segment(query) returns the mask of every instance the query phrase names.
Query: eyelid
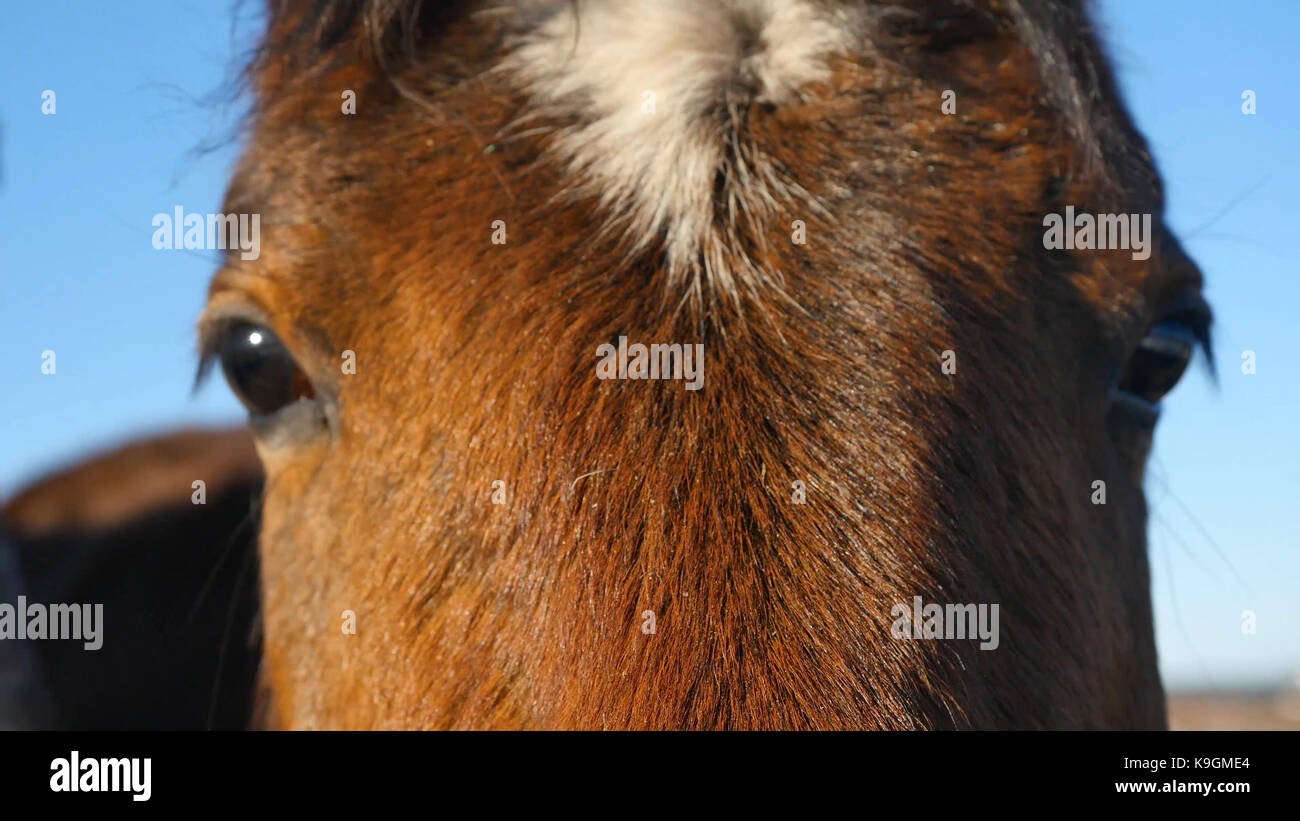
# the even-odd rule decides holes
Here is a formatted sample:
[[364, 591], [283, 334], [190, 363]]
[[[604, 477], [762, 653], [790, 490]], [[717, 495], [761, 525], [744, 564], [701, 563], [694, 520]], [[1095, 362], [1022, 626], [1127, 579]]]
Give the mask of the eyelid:
[[1150, 401], [1118, 389], [1113, 389], [1110, 398], [1110, 407], [1113, 412], [1119, 412], [1137, 423], [1147, 431], [1153, 430], [1160, 416], [1162, 403]]
[[1172, 357], [1179, 357], [1185, 360], [1190, 359], [1200, 340], [1197, 329], [1180, 320], [1166, 320], [1154, 325], [1140, 344], [1141, 348]]
[[201, 314], [198, 325], [201, 353], [210, 354], [212, 345], [217, 341], [218, 333], [226, 324], [235, 321], [240, 321], [274, 328], [266, 311], [243, 294], [227, 291], [213, 295], [208, 305]]

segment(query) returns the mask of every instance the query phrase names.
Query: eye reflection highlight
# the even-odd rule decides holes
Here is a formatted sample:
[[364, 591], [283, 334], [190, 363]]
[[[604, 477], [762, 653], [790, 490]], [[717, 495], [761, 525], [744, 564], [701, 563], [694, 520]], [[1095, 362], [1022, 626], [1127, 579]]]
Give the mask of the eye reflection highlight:
[[313, 399], [316, 395], [313, 385], [277, 336], [264, 326], [237, 320], [226, 325], [219, 334], [213, 352], [219, 358], [224, 373], [234, 393], [254, 416], [266, 416], [300, 399]]

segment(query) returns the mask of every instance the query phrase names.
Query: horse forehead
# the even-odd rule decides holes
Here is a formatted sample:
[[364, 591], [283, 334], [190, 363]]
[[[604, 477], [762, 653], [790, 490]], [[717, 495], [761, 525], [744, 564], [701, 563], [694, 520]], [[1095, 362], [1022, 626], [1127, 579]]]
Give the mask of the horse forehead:
[[[670, 279], [725, 292], [749, 290], [770, 274], [761, 262], [736, 252], [756, 226], [769, 226], [793, 203], [798, 213], [825, 211], [806, 187], [815, 189], [819, 170], [788, 154], [776, 163], [746, 129], [746, 111], [752, 107], [794, 107], [813, 100], [833, 75], [837, 59], [869, 50], [879, 21], [856, 5], [798, 0], [609, 0], [599, 3], [575, 3], [570, 0], [521, 0], [487, 6], [510, 11], [514, 18], [486, 61], [475, 69], [521, 94], [513, 121], [484, 123], [485, 133], [511, 140], [533, 130], [546, 135], [537, 143], [545, 161], [560, 173], [555, 182], [561, 196], [581, 195], [601, 206], [601, 218], [637, 251], [662, 251]], [[328, 166], [348, 166], [375, 158], [350, 139], [330, 139], [330, 127], [342, 129], [336, 110], [332, 126], [288, 127], [298, 139], [282, 143], [283, 130], [276, 128], [255, 154], [280, 157], [277, 173], [239, 174], [232, 191], [251, 191], [250, 202], [266, 201], [276, 210], [316, 210], [334, 189], [324, 168], [312, 167], [311, 154], [330, 154]], [[1124, 161], [1106, 175], [1159, 182], [1144, 151], [1128, 151], [1132, 131], [1109, 127], [1101, 137], [1112, 149], [1102, 155]], [[545, 200], [557, 191], [531, 191], [525, 198]], [[365, 170], [359, 177], [392, 173], [386, 167]], [[1083, 143], [1097, 140], [1087, 121]], [[384, 128], [412, 128], [398, 118]], [[1082, 89], [1083, 98], [1106, 89]], [[410, 121], [420, 119], [413, 106]]]
[[[735, 239], [718, 223], [717, 205], [728, 201], [760, 218], [777, 202], [803, 193], [756, 156], [740, 159], [744, 110], [751, 106], [791, 106], [803, 102], [810, 87], [830, 79], [834, 57], [849, 54], [861, 30], [860, 13], [810, 0], [610, 0], [598, 3], [574, 3], [569, 0], [524, 0], [486, 5], [483, 9], [510, 13], [508, 25], [469, 30], [494, 45], [469, 60], [482, 100], [468, 102], [461, 90], [435, 80], [429, 97], [437, 108], [448, 100], [458, 114], [433, 123], [430, 144], [459, 140], [466, 123], [485, 138], [513, 142], [540, 133], [541, 158], [560, 173], [564, 197], [581, 196], [601, 205], [605, 218], [641, 252], [654, 242], [666, 249], [666, 264], [676, 278], [701, 277], [700, 258], [712, 258], [714, 285], [733, 289], [740, 261], [722, 259]], [[391, 171], [374, 165], [372, 146], [355, 142], [336, 107], [327, 120], [302, 119], [293, 88], [285, 88], [264, 101], [263, 136], [232, 184], [228, 201], [291, 211], [337, 190], [328, 177], [375, 179]], [[412, 137], [411, 147], [420, 151], [421, 105], [399, 99], [407, 113], [380, 126]], [[448, 168], [459, 174], [460, 160], [445, 167], [431, 162], [422, 172], [429, 179]], [[515, 96], [513, 115], [504, 122], [492, 122], [508, 105], [501, 97]], [[465, 42], [454, 40], [430, 49], [452, 53]], [[329, 162], [314, 166], [306, 156], [323, 155]], [[353, 168], [369, 159], [370, 168]]]

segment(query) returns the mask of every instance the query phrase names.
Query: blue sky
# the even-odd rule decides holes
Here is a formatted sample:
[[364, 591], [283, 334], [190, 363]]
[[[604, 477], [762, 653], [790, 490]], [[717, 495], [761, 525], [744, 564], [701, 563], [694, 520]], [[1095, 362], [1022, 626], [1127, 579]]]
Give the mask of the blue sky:
[[[12, 4], [0, 29], [0, 226], [0, 497], [41, 472], [128, 436], [183, 424], [236, 422], [244, 415], [218, 378], [192, 399], [188, 391], [195, 363], [193, 326], [215, 263], [207, 252], [154, 251], [151, 217], [181, 204], [188, 213], [217, 211], [236, 148], [229, 142], [206, 154], [195, 149], [229, 135], [238, 111], [205, 100], [228, 80], [236, 52], [249, 44], [232, 36], [231, 2], [61, 2]], [[1098, 6], [1098, 22], [1116, 60], [1122, 87], [1167, 181], [1170, 220], [1205, 271], [1215, 314], [1221, 385], [1215, 389], [1198, 368], [1168, 401], [1148, 479], [1158, 639], [1166, 682], [1173, 688], [1272, 683], [1300, 672], [1300, 534], [1294, 514], [1300, 503], [1300, 375], [1289, 332], [1300, 326], [1294, 192], [1300, 189], [1300, 107], [1298, 103], [1300, 2], [1107, 0]], [[42, 376], [39, 357], [46, 348], [57, 352], [57, 376]], [[1243, 89], [1257, 92], [1257, 114], [1246, 117], [1240, 110]], [[55, 90], [57, 114], [41, 115], [41, 93]], [[1240, 373], [1241, 351], [1257, 355], [1257, 374]], [[1256, 612], [1257, 634], [1241, 634], [1244, 610]]]

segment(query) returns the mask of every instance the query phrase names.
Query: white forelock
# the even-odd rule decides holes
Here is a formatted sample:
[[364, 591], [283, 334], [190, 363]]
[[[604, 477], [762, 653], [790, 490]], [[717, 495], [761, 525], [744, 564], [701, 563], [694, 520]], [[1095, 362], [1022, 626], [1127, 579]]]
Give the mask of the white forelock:
[[516, 126], [522, 130], [546, 121], [560, 124], [550, 147], [573, 178], [572, 188], [598, 198], [637, 250], [661, 240], [672, 273], [710, 279], [714, 285], [733, 292], [746, 275], [728, 263], [728, 247], [738, 220], [753, 222], [766, 217], [780, 198], [799, 195], [802, 190], [780, 176], [735, 130], [745, 108], [760, 104], [783, 105], [798, 101], [808, 85], [829, 79], [830, 56], [849, 51], [851, 24], [807, 0], [595, 0], [577, 3], [559, 0], [543, 3], [536, 24], [521, 34], [501, 68], [517, 77], [532, 96], [535, 109]]

